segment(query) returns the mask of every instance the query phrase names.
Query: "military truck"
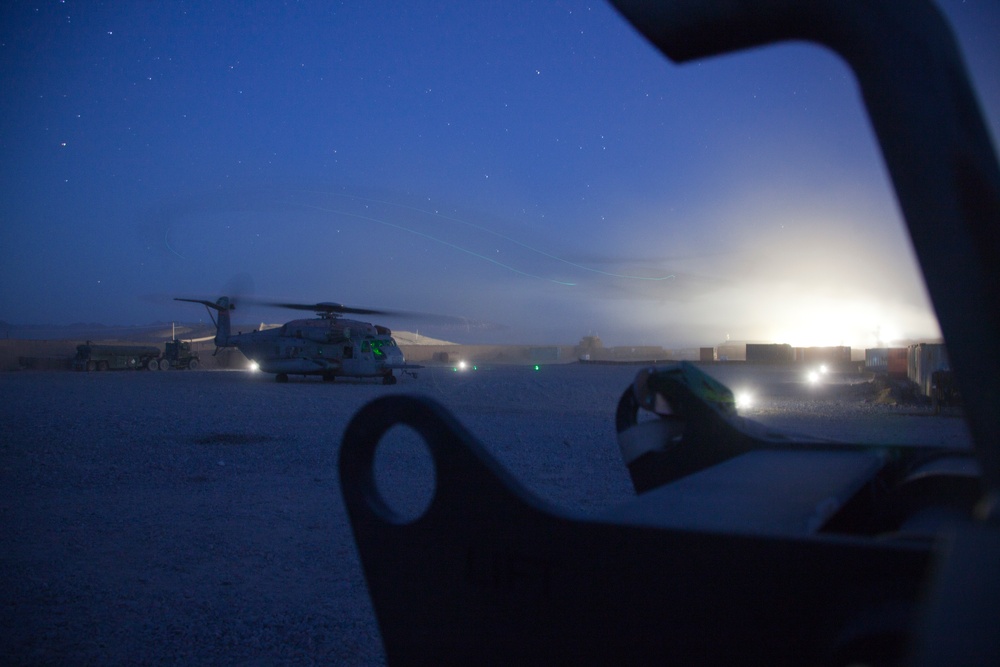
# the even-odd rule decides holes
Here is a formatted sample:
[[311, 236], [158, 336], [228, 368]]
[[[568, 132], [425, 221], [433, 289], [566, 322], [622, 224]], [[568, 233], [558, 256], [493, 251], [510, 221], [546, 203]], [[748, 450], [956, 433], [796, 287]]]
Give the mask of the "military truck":
[[191, 349], [191, 343], [175, 339], [165, 344], [165, 352], [161, 355], [159, 347], [142, 345], [115, 345], [95, 344], [90, 341], [77, 347], [77, 353], [71, 364], [75, 370], [95, 371], [139, 369], [159, 370], [180, 369], [196, 369], [200, 366], [199, 354]]
[[77, 346], [77, 352], [72, 364], [74, 370], [97, 371], [139, 369], [150, 367], [153, 363], [158, 365], [160, 354], [159, 348], [155, 346], [129, 345], [113, 345], [95, 344], [89, 341]]
[[[193, 370], [198, 368], [200, 364], [198, 352], [192, 350], [190, 342], [175, 339], [165, 344], [165, 351], [163, 357], [159, 359], [157, 366], [158, 370], [179, 369], [188, 369]], [[153, 370], [152, 365], [149, 369]]]

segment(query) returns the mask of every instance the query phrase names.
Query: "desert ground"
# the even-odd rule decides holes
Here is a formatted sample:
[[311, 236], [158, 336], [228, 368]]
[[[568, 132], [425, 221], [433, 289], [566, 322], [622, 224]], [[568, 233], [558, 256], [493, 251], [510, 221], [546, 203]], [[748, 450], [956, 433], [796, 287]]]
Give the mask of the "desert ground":
[[[571, 364], [541, 367], [499, 366], [457, 373], [449, 367], [431, 367], [390, 387], [370, 381], [324, 383], [313, 377], [277, 385], [272, 377], [243, 371], [73, 373], [50, 371], [0, 372], [0, 515], [5, 545], [0, 557], [0, 651], [6, 664], [383, 664], [384, 653], [338, 486], [337, 450], [349, 418], [369, 400], [391, 393], [415, 393], [442, 402], [529, 491], [570, 512], [596, 512], [634, 497], [630, 481], [619, 455], [613, 422], [616, 401], [639, 367]], [[707, 370], [735, 390], [752, 392], [755, 402], [740, 413], [777, 429], [854, 442], [969, 446], [969, 435], [959, 414], [932, 415], [928, 406], [886, 404], [861, 377], [832, 377], [816, 388], [804, 384], [798, 371], [717, 365]], [[376, 470], [396, 503], [420, 502], [423, 460], [403, 435]]]

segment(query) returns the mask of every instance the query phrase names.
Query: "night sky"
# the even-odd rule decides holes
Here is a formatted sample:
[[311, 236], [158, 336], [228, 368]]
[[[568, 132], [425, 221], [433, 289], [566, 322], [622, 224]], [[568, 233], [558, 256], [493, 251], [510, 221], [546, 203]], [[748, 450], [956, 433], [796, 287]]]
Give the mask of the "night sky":
[[[66, 2], [5, 2], [0, 10], [0, 65], [3, 84], [0, 165], [0, 320], [17, 324], [194, 322], [206, 318], [204, 309], [169, 297], [213, 298], [236, 290], [264, 298], [425, 312], [468, 318], [464, 325], [388, 317], [379, 323], [461, 342], [570, 343], [597, 334], [609, 345], [711, 345], [727, 339], [862, 347], [940, 335], [853, 77], [837, 56], [815, 45], [786, 44], [680, 66], [668, 62], [606, 4], [569, 2], [244, 2]], [[1000, 134], [1000, 4], [996, 0], [951, 0], [939, 3], [955, 29], [994, 142]], [[247, 305], [240, 322], [281, 322], [297, 314]]]

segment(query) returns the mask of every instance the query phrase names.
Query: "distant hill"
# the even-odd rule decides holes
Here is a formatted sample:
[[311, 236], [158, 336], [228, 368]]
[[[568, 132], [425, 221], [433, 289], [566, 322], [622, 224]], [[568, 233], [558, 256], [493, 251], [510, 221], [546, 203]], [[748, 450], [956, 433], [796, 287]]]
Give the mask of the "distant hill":
[[[181, 339], [195, 339], [215, 336], [215, 327], [210, 324], [170, 323], [158, 322], [140, 326], [106, 325], [95, 323], [77, 323], [66, 325], [18, 325], [0, 321], [0, 339], [23, 340], [62, 340], [83, 342], [89, 340], [109, 340], [160, 343], [170, 340], [175, 336]], [[400, 345], [453, 345], [454, 343], [425, 336], [418, 333], [403, 331], [393, 331], [394, 338]], [[271, 329], [282, 325], [258, 323], [232, 324], [232, 332], [248, 332], [259, 328]]]
[[178, 338], [189, 338], [214, 335], [213, 325], [156, 322], [148, 325], [105, 325], [97, 323], [77, 323], [65, 325], [18, 325], [0, 321], [0, 338], [26, 340], [116, 340], [146, 342], [162, 342], [171, 339], [174, 330]]
[[458, 345], [455, 343], [433, 338], [417, 333], [405, 331], [401, 331], [393, 330], [392, 335], [398, 345]]

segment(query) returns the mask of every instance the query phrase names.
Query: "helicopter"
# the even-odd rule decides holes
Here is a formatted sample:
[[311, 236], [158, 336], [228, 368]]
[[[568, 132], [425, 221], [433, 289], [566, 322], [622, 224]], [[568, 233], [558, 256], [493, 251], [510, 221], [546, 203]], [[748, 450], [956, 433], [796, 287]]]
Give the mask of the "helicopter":
[[230, 313], [236, 308], [236, 300], [224, 295], [215, 301], [179, 297], [174, 300], [201, 304], [205, 306], [217, 330], [214, 340], [217, 348], [236, 347], [262, 371], [276, 374], [276, 382], [286, 383], [290, 375], [319, 375], [326, 381], [333, 381], [338, 377], [381, 378], [384, 385], [397, 383], [396, 371], [418, 377], [414, 371], [424, 366], [406, 363], [402, 352], [393, 338], [389, 328], [357, 320], [343, 319], [342, 315], [391, 315], [389, 311], [355, 308], [329, 302], [311, 304], [258, 302], [263, 305], [316, 312], [317, 318], [291, 320], [278, 328], [232, 334]]

